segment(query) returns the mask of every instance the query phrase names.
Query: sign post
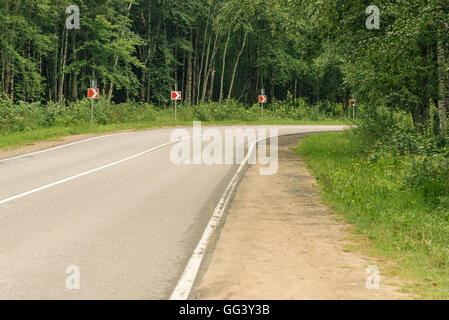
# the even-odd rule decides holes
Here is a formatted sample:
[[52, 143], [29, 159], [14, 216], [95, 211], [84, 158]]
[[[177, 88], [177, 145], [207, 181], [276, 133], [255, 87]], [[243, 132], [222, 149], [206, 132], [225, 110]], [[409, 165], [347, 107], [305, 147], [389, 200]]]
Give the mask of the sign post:
[[261, 121], [263, 121], [263, 115], [264, 103], [268, 102], [267, 101], [267, 96], [265, 94], [265, 90], [263, 89], [261, 89], [261, 95], [259, 95], [259, 103], [261, 103]]
[[93, 103], [94, 99], [98, 99], [99, 95], [99, 89], [97, 89], [97, 80], [95, 79], [91, 79], [91, 85], [89, 89], [88, 90], [88, 98], [91, 99], [91, 124], [95, 123], [94, 122], [93, 107]]
[[354, 99], [350, 99], [350, 101], [349, 102], [352, 108], [353, 117], [353, 121], [355, 121], [355, 114], [356, 100]]
[[177, 103], [178, 99], [180, 101], [182, 97], [182, 95], [181, 91], [178, 91], [177, 87], [177, 83], [175, 83], [175, 91], [172, 91], [171, 94], [171, 100], [174, 100], [175, 104], [175, 120], [177, 120]]
[[[177, 119], [177, 101], [175, 98], [175, 122]], [[179, 90], [177, 88], [177, 81], [175, 84], [175, 91]]]

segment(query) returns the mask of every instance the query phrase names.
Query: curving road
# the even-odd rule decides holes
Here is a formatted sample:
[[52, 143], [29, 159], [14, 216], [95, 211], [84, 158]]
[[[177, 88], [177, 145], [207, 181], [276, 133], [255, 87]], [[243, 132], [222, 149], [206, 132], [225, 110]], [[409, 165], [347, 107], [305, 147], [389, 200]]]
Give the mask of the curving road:
[[[0, 161], [0, 299], [167, 299], [176, 285], [211, 216], [214, 209], [239, 165], [175, 165], [170, 160], [170, 135], [173, 128], [107, 135], [57, 148]], [[266, 126], [262, 128], [277, 128], [280, 135], [298, 133], [342, 130], [344, 126]], [[66, 279], [71, 275], [65, 270], [71, 264], [80, 268], [80, 290], [66, 289]], [[222, 132], [226, 127], [214, 127]]]

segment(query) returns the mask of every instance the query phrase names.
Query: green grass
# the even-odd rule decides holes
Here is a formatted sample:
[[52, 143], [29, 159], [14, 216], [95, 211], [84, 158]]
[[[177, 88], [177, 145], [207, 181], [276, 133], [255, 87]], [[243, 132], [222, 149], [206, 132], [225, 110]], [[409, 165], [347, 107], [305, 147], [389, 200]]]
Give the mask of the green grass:
[[402, 176], [405, 159], [398, 157], [383, 158], [376, 163], [368, 162], [364, 152], [370, 141], [354, 132], [349, 132], [312, 135], [302, 140], [296, 151], [302, 155], [321, 185], [324, 199], [328, 202], [335, 212], [341, 214], [347, 221], [355, 226], [355, 232], [366, 235], [368, 239], [367, 253], [375, 255], [393, 263], [386, 266], [389, 274], [397, 275], [406, 280], [406, 286], [421, 298], [440, 299], [449, 299], [449, 210], [430, 206], [425, 197], [409, 188], [404, 187]]
[[[123, 130], [140, 130], [163, 127], [184, 126], [192, 126], [192, 121], [148, 121], [125, 123], [102, 125], [99, 124], [89, 125], [55, 126], [38, 128], [15, 132], [11, 132], [0, 134], [0, 149], [8, 149], [26, 145], [41, 141], [57, 139], [64, 136], [91, 133], [108, 133]], [[346, 124], [342, 121], [336, 120], [310, 121], [276, 120], [270, 120], [262, 122], [254, 121], [246, 121], [231, 120], [227, 121], [218, 121], [202, 122], [203, 125], [231, 125], [236, 124], [259, 125], [263, 124], [268, 125], [290, 125], [319, 124], [323, 125], [342, 124]]]

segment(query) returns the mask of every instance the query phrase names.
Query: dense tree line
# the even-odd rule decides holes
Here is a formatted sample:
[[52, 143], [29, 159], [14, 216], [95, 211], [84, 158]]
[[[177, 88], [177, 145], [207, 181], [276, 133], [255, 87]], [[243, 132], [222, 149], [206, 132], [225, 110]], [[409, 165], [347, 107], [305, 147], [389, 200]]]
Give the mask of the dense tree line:
[[[346, 83], [355, 97], [364, 104], [376, 107], [385, 106], [392, 110], [404, 110], [411, 114], [416, 128], [422, 130], [430, 121], [432, 107], [438, 109], [437, 123], [439, 122], [441, 132], [446, 133], [446, 121], [449, 108], [449, 51], [449, 2], [445, 0], [388, 0], [380, 1], [340, 0], [326, 0], [315, 5], [318, 29], [329, 44], [336, 60], [341, 62], [341, 68]], [[381, 27], [377, 30], [366, 30], [360, 26], [360, 22], [366, 15], [365, 8], [370, 4], [376, 4], [381, 10]]]
[[[117, 101], [131, 99], [159, 104], [167, 101], [168, 93], [177, 82], [187, 104], [213, 100], [218, 101], [231, 98], [252, 103], [263, 86], [271, 98], [285, 99], [289, 93], [294, 97], [305, 96], [314, 102], [324, 99], [343, 101], [347, 98], [338, 86], [342, 79], [340, 70], [323, 64], [318, 70], [311, 65], [320, 46], [319, 39], [305, 19], [301, 2], [282, 0], [188, 0], [184, 1], [166, 0], [131, 1], [115, 0], [61, 1], [41, 0], [1, 0], [0, 11], [1, 89], [10, 99], [28, 101], [42, 100], [49, 101], [75, 100], [84, 96], [90, 78], [96, 78], [102, 95]], [[81, 21], [79, 30], [67, 30], [65, 26], [67, 5], [79, 5]]]
[[[432, 107], [438, 108], [438, 119], [445, 120], [449, 107], [449, 3], [445, 0], [233, 0], [57, 0], [2, 0], [0, 6], [1, 89], [4, 96], [15, 101], [70, 101], [84, 97], [91, 78], [97, 78], [102, 97], [119, 102], [132, 100], [161, 105], [168, 102], [169, 92], [177, 83], [186, 104], [196, 104], [208, 101], [221, 101], [231, 98], [251, 104], [263, 87], [271, 99], [287, 99], [303, 97], [310, 103], [324, 101], [347, 103], [350, 98], [356, 98], [359, 103], [372, 106], [381, 105], [410, 112], [417, 127], [422, 127], [430, 119]], [[377, 5], [381, 11], [381, 29], [367, 29], [365, 25], [368, 5]], [[68, 5], [77, 5], [80, 9], [80, 30], [68, 30], [65, 26]], [[440, 130], [445, 131], [444, 121], [440, 121]]]

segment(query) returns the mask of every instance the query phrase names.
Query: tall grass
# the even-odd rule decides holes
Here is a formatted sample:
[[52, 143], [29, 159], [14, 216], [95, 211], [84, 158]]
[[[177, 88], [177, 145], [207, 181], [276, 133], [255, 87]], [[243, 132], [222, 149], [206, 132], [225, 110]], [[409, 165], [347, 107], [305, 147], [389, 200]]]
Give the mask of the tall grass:
[[331, 205], [335, 211], [343, 215], [348, 221], [356, 226], [356, 230], [372, 239], [375, 253], [396, 262], [396, 267], [392, 270], [406, 277], [417, 279], [414, 287], [423, 297], [440, 298], [449, 298], [449, 206], [432, 204], [432, 199], [441, 196], [435, 193], [430, 195], [419, 191], [419, 186], [415, 187], [408, 184], [407, 177], [410, 163], [414, 159], [408, 155], [384, 155], [374, 161], [370, 160], [368, 149], [370, 149], [373, 141], [357, 131], [351, 132], [333, 133], [310, 136], [303, 140], [297, 149], [304, 157], [322, 187], [324, 197]]

